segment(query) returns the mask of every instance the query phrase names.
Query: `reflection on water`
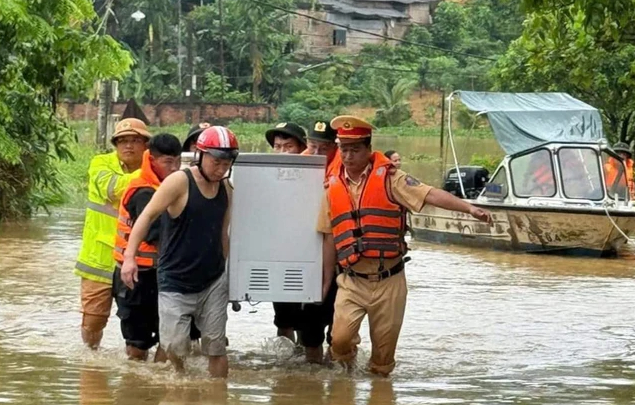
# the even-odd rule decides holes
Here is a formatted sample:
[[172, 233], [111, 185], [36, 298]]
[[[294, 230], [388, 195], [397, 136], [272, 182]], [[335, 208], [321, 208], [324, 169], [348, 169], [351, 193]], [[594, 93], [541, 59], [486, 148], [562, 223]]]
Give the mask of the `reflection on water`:
[[[175, 375], [167, 365], [126, 362], [117, 320], [113, 313], [105, 333], [103, 349], [95, 353], [82, 347], [79, 332], [79, 281], [71, 271], [81, 240], [82, 212], [66, 211], [50, 217], [39, 217], [23, 226], [5, 225], [0, 236], [3, 252], [0, 258], [0, 403], [47, 404], [361, 404], [421, 404], [486, 403], [560, 404], [583, 403], [629, 404], [635, 402], [635, 370], [633, 293], [635, 285], [632, 259], [582, 259], [502, 253], [441, 245], [413, 244], [412, 261], [408, 266], [409, 302], [397, 356], [398, 364], [392, 379], [375, 378], [362, 372], [347, 377], [339, 369], [304, 364], [300, 355], [289, 359], [265, 351], [262, 344], [274, 334], [272, 307], [266, 303], [251, 308], [247, 303], [239, 313], [230, 312], [229, 332], [231, 372], [227, 382], [210, 381], [206, 376], [206, 359], [196, 355], [187, 360], [188, 375]], [[360, 363], [367, 359], [370, 346], [364, 324]]]

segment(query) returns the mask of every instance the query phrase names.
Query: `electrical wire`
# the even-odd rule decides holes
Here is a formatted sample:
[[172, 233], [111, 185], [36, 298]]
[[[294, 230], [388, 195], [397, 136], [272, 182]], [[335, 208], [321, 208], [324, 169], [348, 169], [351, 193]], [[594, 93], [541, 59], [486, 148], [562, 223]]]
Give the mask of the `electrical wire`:
[[329, 21], [306, 14], [291, 10], [259, 0], [249, 0], [251, 2], [291, 14], [338, 27], [345, 28], [349, 30], [384, 39], [398, 42], [406, 44], [435, 50], [447, 53], [484, 60], [496, 61], [496, 59], [478, 55], [452, 50], [432, 45], [415, 42], [379, 34], [373, 32], [351, 27], [350, 26]]

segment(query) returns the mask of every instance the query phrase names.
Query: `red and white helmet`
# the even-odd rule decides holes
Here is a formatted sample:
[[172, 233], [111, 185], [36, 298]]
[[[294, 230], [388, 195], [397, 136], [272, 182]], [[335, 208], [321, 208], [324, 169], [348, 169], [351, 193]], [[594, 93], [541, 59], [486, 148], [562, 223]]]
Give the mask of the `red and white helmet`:
[[221, 126], [211, 126], [203, 131], [198, 138], [196, 145], [199, 150], [221, 159], [234, 159], [238, 156], [239, 150], [239, 145], [236, 137], [232, 131], [225, 127]]

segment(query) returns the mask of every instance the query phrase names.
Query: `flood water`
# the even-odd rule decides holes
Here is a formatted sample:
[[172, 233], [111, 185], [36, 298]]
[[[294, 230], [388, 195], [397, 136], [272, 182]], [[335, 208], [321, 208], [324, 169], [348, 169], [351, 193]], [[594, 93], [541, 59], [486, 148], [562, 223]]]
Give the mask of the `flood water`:
[[[407, 270], [409, 287], [408, 308], [398, 349], [397, 366], [391, 379], [374, 378], [361, 370], [349, 377], [338, 368], [304, 365], [301, 356], [283, 358], [263, 344], [275, 334], [272, 307], [264, 303], [252, 308], [245, 304], [241, 313], [230, 312], [229, 328], [231, 373], [226, 383], [207, 380], [205, 359], [197, 354], [188, 360], [188, 375], [178, 377], [167, 366], [126, 361], [116, 315], [111, 316], [100, 351], [92, 352], [82, 346], [79, 331], [79, 279], [71, 273], [80, 244], [82, 211], [64, 211], [36, 218], [26, 224], [4, 226], [0, 238], [0, 403], [41, 404], [431, 404], [483, 403], [488, 404], [626, 404], [635, 402], [635, 330], [633, 260], [624, 259], [579, 259], [500, 253], [445, 246], [415, 243]], [[369, 355], [370, 346], [365, 323], [359, 361], [362, 365]]]
[[[186, 376], [175, 375], [167, 365], [127, 362], [114, 308], [100, 350], [94, 353], [82, 346], [80, 335], [79, 279], [71, 273], [80, 244], [83, 221], [83, 210], [59, 210], [51, 216], [39, 216], [22, 225], [2, 225], [0, 235], [0, 404], [145, 404], [149, 405], [222, 404], [565, 404], [635, 404], [635, 319], [634, 302], [635, 282], [632, 256], [618, 259], [567, 258], [504, 253], [447, 246], [412, 243], [412, 260], [406, 268], [410, 295], [397, 355], [397, 367], [390, 379], [375, 378], [361, 370], [347, 376], [337, 367], [308, 366], [299, 354], [289, 358], [269, 346], [275, 333], [271, 304], [264, 303], [252, 308], [246, 303], [240, 313], [229, 312], [230, 375], [226, 383], [207, 379], [205, 358], [197, 354], [188, 359]], [[435, 139], [408, 141], [388, 138], [377, 141], [377, 149], [397, 148], [406, 157], [422, 147], [439, 145]], [[432, 184], [438, 184], [438, 170], [432, 162], [406, 161], [403, 168]], [[493, 141], [472, 140], [472, 153], [496, 154]], [[370, 347], [366, 322], [363, 326], [359, 363], [362, 367], [369, 356]]]

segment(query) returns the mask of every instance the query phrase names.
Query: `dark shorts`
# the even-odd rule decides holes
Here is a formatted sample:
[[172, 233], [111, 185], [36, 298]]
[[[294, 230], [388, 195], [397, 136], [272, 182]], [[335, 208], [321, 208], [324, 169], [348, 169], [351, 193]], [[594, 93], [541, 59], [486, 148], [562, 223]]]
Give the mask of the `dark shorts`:
[[[333, 321], [335, 299], [337, 292], [337, 285], [334, 281], [323, 303], [319, 304], [305, 304], [303, 308], [299, 321], [299, 329], [301, 336], [302, 342], [305, 347], [317, 347], [322, 346], [326, 338], [327, 344], [331, 346], [331, 328]], [[328, 327], [326, 334], [324, 329]]]
[[302, 309], [302, 303], [279, 303], [273, 302], [274, 314], [274, 325], [279, 328], [290, 328], [297, 329], [299, 325], [299, 320], [301, 315]]
[[[334, 280], [324, 302], [320, 304], [281, 303], [273, 303], [275, 315], [274, 320], [274, 325], [279, 328], [292, 328], [299, 332], [302, 344], [306, 347], [317, 347], [322, 345], [325, 339], [330, 346], [331, 341], [330, 330], [333, 320], [335, 298], [337, 291], [337, 286]], [[327, 334], [325, 331], [327, 327], [329, 327]]]
[[[117, 314], [121, 321], [121, 331], [127, 346], [132, 346], [142, 350], [148, 350], [159, 342], [158, 290], [156, 269], [143, 270], [138, 273], [138, 281], [132, 291], [121, 281], [121, 269], [116, 265], [113, 277], [113, 296], [118, 307]], [[189, 337], [193, 340], [200, 338], [200, 332], [194, 325], [192, 320], [192, 326]]]

